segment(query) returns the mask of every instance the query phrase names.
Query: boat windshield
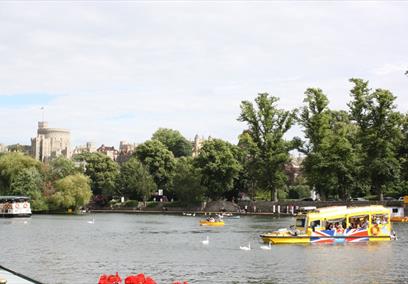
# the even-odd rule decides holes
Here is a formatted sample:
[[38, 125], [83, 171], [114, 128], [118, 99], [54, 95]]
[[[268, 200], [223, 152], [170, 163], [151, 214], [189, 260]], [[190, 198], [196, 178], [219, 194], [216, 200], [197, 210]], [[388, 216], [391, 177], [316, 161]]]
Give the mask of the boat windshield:
[[306, 222], [306, 218], [304, 217], [300, 218], [297, 218], [296, 221], [296, 227], [303, 227], [304, 229]]

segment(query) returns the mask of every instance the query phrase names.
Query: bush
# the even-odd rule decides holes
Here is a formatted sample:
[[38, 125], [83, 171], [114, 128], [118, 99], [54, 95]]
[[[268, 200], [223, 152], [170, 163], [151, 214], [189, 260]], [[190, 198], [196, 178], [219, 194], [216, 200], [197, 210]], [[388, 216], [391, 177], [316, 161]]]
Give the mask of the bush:
[[135, 200], [128, 200], [123, 203], [123, 207], [138, 207], [139, 203], [139, 201]]
[[158, 203], [159, 202], [148, 202], [146, 208], [153, 208], [157, 207]]

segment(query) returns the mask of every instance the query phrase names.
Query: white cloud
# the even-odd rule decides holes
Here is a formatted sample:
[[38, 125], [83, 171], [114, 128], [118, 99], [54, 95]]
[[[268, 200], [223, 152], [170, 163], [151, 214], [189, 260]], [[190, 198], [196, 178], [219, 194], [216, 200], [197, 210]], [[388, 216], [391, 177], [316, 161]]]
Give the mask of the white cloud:
[[387, 63], [383, 65], [374, 69], [373, 72], [376, 75], [382, 76], [389, 75], [395, 73], [399, 73], [399, 75], [401, 75], [405, 73], [408, 68], [408, 63], [406, 64], [393, 64]]
[[[407, 53], [408, 39], [406, 35], [408, 4], [403, 2], [329, 2], [177, 2], [73, 2], [0, 3], [0, 95], [48, 93], [58, 95], [46, 107], [46, 118], [53, 127], [65, 127], [71, 130], [72, 140], [77, 144], [90, 140], [100, 144], [118, 144], [120, 140], [143, 142], [159, 127], [171, 127], [179, 130], [190, 139], [197, 133], [223, 138], [234, 142], [245, 125], [237, 121], [240, 101], [253, 100], [257, 93], [265, 91], [281, 98], [280, 107], [293, 108], [302, 104], [303, 93], [307, 87], [320, 87], [328, 94], [332, 107], [344, 108], [349, 98], [349, 77], [363, 77], [376, 87], [390, 88], [398, 97], [401, 110], [407, 110], [406, 100], [407, 78], [398, 73], [408, 59]], [[0, 106], [0, 124], [3, 143], [29, 143], [29, 138], [35, 134], [37, 121], [42, 117], [37, 106], [10, 109]]]

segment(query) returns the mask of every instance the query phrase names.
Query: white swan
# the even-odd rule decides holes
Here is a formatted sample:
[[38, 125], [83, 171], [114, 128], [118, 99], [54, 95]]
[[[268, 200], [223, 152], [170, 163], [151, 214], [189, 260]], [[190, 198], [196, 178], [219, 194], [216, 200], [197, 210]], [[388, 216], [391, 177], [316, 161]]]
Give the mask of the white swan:
[[245, 246], [240, 246], [240, 249], [243, 250], [247, 251], [251, 250], [250, 243], [249, 243], [247, 247]]
[[264, 250], [271, 250], [272, 246], [271, 247], [271, 242], [268, 242], [270, 243], [266, 246], [267, 245], [262, 245], [260, 248]]
[[203, 240], [202, 243], [204, 245], [208, 245], [209, 243], [209, 238], [207, 235], [206, 240]]
[[95, 223], [95, 219], [93, 217], [92, 220], [88, 221], [89, 224], [94, 224]]

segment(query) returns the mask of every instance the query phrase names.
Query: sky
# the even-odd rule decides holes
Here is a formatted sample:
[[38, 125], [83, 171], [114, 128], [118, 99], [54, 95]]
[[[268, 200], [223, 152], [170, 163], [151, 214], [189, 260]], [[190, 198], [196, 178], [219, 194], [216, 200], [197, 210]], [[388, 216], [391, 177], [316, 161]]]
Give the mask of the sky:
[[[236, 143], [238, 135], [246, 128], [245, 123], [238, 121], [241, 100], [253, 101], [258, 93], [265, 92], [280, 98], [279, 108], [291, 109], [302, 106], [305, 90], [310, 87], [320, 87], [326, 93], [332, 109], [346, 109], [351, 85], [348, 80], [353, 77], [369, 80], [371, 88], [390, 89], [397, 98], [398, 111], [408, 112], [408, 77], [403, 74], [408, 68], [408, 1], [362, 1], [93, 1], [7, 1], [0, 4], [0, 144], [30, 144], [30, 138], [36, 136], [37, 122], [44, 118], [50, 127], [70, 129], [72, 146], [83, 145], [88, 141], [117, 147], [122, 140], [132, 143], [141, 143], [151, 138], [152, 134], [160, 127], [178, 130], [188, 139], [192, 140], [196, 134], [206, 137], [210, 136]], [[295, 126], [287, 136], [302, 136], [302, 130]]]

